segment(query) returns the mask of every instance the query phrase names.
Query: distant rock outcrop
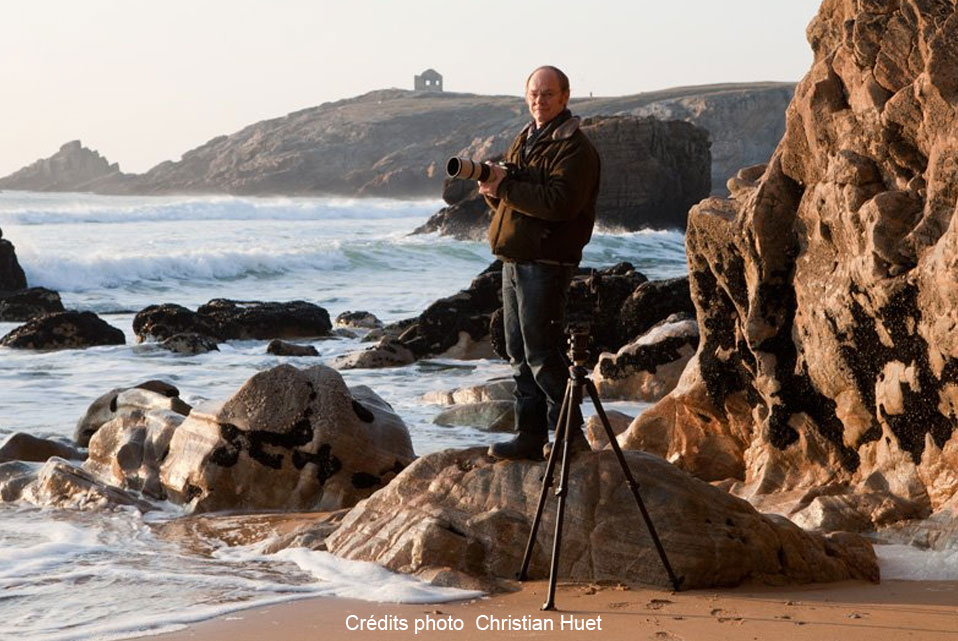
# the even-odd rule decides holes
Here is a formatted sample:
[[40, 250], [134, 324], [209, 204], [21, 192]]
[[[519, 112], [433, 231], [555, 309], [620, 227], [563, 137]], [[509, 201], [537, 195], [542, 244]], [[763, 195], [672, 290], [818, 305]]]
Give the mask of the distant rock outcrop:
[[[602, 160], [601, 185], [596, 210], [596, 221], [599, 226], [632, 231], [644, 228], [669, 228], [684, 229], [688, 208], [709, 194], [711, 187], [708, 131], [680, 121], [663, 122], [650, 117], [594, 117], [582, 120], [582, 130], [594, 144]], [[472, 183], [469, 190], [458, 185], [446, 185], [442, 195], [449, 204], [413, 233], [437, 232], [463, 239], [483, 240], [492, 214]], [[499, 142], [499, 138], [489, 142], [490, 146]]]
[[[433, 197], [440, 192], [445, 160], [454, 154], [483, 159], [504, 148], [530, 116], [521, 97], [418, 92], [389, 89], [324, 104], [253, 124], [233, 134], [220, 136], [183, 154], [179, 161], [165, 161], [144, 174], [128, 175], [72, 142], [52, 158], [42, 160], [0, 181], [0, 189], [69, 190], [140, 194], [171, 193], [204, 193], [314, 195], [330, 194], [393, 197]], [[713, 144], [712, 181], [714, 188], [724, 192], [723, 183], [740, 167], [767, 161], [782, 133], [785, 107], [795, 85], [788, 83], [755, 83], [684, 87], [620, 97], [576, 99], [569, 106], [580, 116], [635, 115], [684, 120], [708, 130]]]
[[56, 154], [48, 158], [38, 160], [32, 164], [10, 175], [0, 179], [0, 189], [6, 189], [32, 191], [98, 191], [102, 186], [122, 184], [126, 177], [120, 170], [116, 163], [111, 164], [97, 152], [82, 146], [79, 139], [63, 144]]
[[700, 324], [701, 343], [675, 391], [637, 419], [619, 442], [655, 452], [705, 479], [737, 477], [736, 493], [770, 506], [772, 494], [784, 499], [774, 508], [808, 527], [865, 529], [934, 512], [958, 501], [958, 332], [958, 160], [958, 17], [953, 2], [826, 0], [807, 31], [816, 58], [787, 111], [787, 131], [767, 167], [746, 169], [732, 183], [732, 199], [708, 199], [690, 211], [687, 239], [691, 291]]

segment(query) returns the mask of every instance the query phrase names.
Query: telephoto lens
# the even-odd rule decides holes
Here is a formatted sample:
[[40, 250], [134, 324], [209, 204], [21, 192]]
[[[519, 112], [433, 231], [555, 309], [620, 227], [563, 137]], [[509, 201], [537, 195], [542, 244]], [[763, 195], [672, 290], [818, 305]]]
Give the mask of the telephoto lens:
[[451, 157], [447, 162], [446, 169], [447, 175], [452, 178], [466, 180], [477, 180], [481, 182], [486, 182], [490, 177], [492, 172], [490, 166], [484, 163], [478, 162], [463, 158], [455, 157]]

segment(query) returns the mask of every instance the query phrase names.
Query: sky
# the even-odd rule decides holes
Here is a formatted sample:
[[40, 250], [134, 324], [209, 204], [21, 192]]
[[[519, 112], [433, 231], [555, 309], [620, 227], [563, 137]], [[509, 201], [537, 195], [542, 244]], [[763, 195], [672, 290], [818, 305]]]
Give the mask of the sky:
[[165, 160], [178, 160], [183, 153], [218, 135], [232, 133], [254, 122], [385, 87], [412, 88], [413, 76], [431, 67], [443, 74], [445, 91], [521, 96], [527, 73], [541, 64], [560, 66], [570, 76], [573, 97], [625, 95], [677, 86], [726, 82], [799, 81], [813, 59], [804, 33], [821, 0], [594, 0], [588, 3], [559, 0], [270, 0], [10, 0], [0, 5], [0, 177], [56, 152], [63, 143], [77, 138], [127, 172], [140, 173]]

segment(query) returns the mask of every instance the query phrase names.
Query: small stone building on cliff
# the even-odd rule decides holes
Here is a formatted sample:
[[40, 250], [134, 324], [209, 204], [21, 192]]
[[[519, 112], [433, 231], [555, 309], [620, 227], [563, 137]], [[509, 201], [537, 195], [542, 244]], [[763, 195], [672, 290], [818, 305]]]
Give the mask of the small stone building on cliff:
[[414, 75], [414, 88], [416, 91], [443, 92], [443, 79], [441, 74], [430, 68], [418, 75]]

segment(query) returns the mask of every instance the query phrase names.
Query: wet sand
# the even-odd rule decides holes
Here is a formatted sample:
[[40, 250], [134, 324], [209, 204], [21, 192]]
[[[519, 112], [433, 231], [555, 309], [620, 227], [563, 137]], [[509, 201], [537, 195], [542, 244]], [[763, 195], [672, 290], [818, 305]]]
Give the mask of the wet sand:
[[[566, 639], [682, 641], [715, 640], [743, 641], [768, 640], [809, 641], [958, 640], [958, 582], [886, 581], [879, 585], [857, 582], [776, 588], [750, 586], [726, 590], [700, 590], [677, 593], [644, 587], [606, 586], [560, 584], [556, 599], [557, 612], [540, 612], [548, 586], [543, 582], [528, 583], [518, 592], [470, 601], [429, 605], [396, 605], [330, 598], [315, 598], [243, 611], [192, 625], [180, 631], [152, 637], [161, 641], [307, 641], [397, 639], [493, 640], [498, 639]], [[416, 625], [429, 628], [417, 632]]]

